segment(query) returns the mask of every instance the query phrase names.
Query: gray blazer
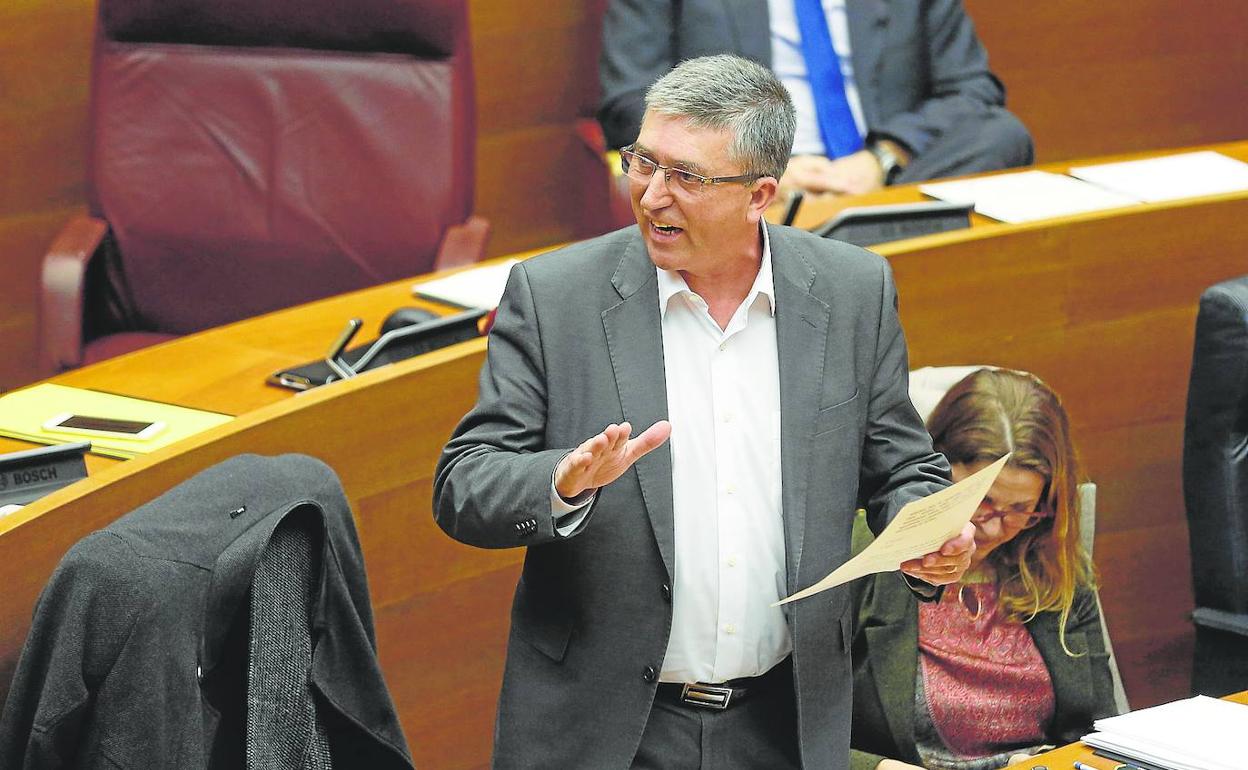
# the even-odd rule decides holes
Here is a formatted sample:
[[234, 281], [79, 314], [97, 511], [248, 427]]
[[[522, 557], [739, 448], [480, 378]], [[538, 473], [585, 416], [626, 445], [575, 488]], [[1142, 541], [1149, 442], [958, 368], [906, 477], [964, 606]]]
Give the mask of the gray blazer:
[[[601, 489], [582, 526], [566, 539], [554, 532], [550, 506], [552, 471], [563, 454], [610, 423], [627, 420], [640, 430], [668, 416], [656, 272], [635, 226], [520, 263], [512, 270], [491, 336], [477, 404], [457, 427], [438, 464], [434, 490], [434, 516], [447, 534], [479, 547], [529, 546], [515, 596], [495, 742], [495, 767], [628, 768], [643, 735], [670, 631], [674, 542], [671, 461], [666, 445], [645, 456], [619, 480]], [[782, 499], [789, 591], [812, 585], [849, 557], [855, 508], [866, 504], [873, 529], [881, 528], [904, 503], [947, 485], [947, 464], [936, 452], [907, 395], [907, 356], [890, 272], [884, 260], [866, 251], [786, 227], [770, 227], [782, 404]], [[849, 652], [852, 612], [847, 591], [834, 590], [789, 606], [802, 755], [806, 767], [843, 768], [848, 764], [851, 673]]]
[[[988, 68], [987, 55], [959, 0], [846, 0], [855, 79], [869, 133], [894, 138], [919, 156], [957, 121], [1004, 104], [1004, 88]], [[644, 94], [648, 87], [680, 61], [705, 55], [733, 53], [771, 66], [772, 57], [767, 0], [611, 0], [604, 20], [600, 75], [603, 95], [598, 115], [610, 147], [620, 147], [636, 140], [644, 108]]]

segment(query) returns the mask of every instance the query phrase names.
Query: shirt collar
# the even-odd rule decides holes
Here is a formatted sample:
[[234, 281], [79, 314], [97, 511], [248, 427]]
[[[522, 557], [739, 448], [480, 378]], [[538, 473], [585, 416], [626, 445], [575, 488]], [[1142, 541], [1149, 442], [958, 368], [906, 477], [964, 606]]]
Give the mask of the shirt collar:
[[[762, 236], [762, 254], [760, 266], [753, 284], [743, 303], [746, 307], [750, 307], [760, 294], [767, 297], [770, 315], [775, 316], [775, 301], [772, 262], [768, 230], [764, 223], [759, 223]], [[682, 293], [692, 293], [680, 272], [660, 269], [656, 267], [658, 282], [659, 305], [661, 316], [665, 316], [671, 298]]]

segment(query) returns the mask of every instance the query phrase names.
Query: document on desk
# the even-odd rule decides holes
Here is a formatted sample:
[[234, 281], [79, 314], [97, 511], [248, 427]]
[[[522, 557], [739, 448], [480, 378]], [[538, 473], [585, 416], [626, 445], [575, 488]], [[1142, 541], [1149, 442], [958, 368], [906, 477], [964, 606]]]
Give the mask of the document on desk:
[[1178, 770], [1242, 770], [1248, 757], [1244, 737], [1248, 732], [1248, 705], [1202, 696], [1197, 696], [1094, 721], [1095, 732], [1083, 737], [1083, 741], [1094, 748], [1147, 764]]
[[918, 187], [923, 194], [945, 201], [974, 204], [977, 213], [1008, 223], [1021, 223], [1087, 212], [1136, 205], [1139, 200], [1068, 176], [1037, 170], [1030, 170], [971, 179], [923, 184]]
[[413, 286], [413, 293], [417, 296], [467, 309], [479, 309], [494, 310], [501, 300], [511, 268], [519, 260], [509, 259], [499, 263], [474, 267], [442, 277], [418, 283]]
[[98, 391], [49, 383], [40, 383], [32, 386], [7, 393], [0, 397], [0, 435], [41, 444], [61, 444], [85, 440], [83, 436], [52, 431], [45, 428], [46, 421], [59, 414], [68, 413], [104, 418], [164, 423], [166, 427], [153, 437], [144, 439], [107, 437], [103, 435], [90, 436], [92, 453], [127, 459], [151, 452], [210, 428], [229, 422], [233, 416]]
[[902, 562], [936, 551], [947, 541], [959, 533], [975, 512], [1011, 455], [1007, 455], [958, 483], [923, 498], [906, 504], [869, 546], [817, 583], [777, 603], [783, 604], [807, 597], [866, 575], [897, 570]]
[[1146, 202], [1159, 202], [1192, 197], [1248, 190], [1248, 164], [1213, 151], [1201, 151], [1132, 161], [1070, 168], [1071, 175], [1112, 191], [1130, 196]]

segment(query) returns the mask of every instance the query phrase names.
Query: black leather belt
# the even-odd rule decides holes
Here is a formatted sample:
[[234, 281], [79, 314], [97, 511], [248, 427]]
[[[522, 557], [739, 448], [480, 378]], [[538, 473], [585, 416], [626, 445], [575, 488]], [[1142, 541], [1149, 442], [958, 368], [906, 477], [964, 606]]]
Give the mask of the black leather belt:
[[792, 671], [791, 656], [787, 658], [762, 675], [731, 680], [713, 684], [699, 682], [691, 683], [659, 683], [655, 696], [683, 706], [723, 710], [741, 703], [747, 699], [785, 681], [791, 682]]

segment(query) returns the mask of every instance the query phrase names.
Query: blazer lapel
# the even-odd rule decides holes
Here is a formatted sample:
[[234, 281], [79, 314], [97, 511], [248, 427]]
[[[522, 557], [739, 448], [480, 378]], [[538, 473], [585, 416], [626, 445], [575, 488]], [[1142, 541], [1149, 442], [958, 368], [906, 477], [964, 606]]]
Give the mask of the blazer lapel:
[[854, 75], [854, 79], [868, 128], [878, 120], [874, 85], [884, 37], [882, 28], [888, 24], [889, 16], [885, 0], [847, 0], [846, 7]]
[[[658, 304], [657, 274], [640, 238], [632, 238], [611, 281], [622, 300], [603, 312], [602, 319], [623, 415], [637, 434], [659, 420], [668, 418], [661, 326]], [[665, 444], [638, 460], [634, 468], [659, 550], [670, 577], [673, 573], [674, 557], [674, 511], [670, 448]]]
[[809, 292], [815, 276], [808, 254], [789, 239], [782, 228], [768, 226], [776, 297], [776, 319], [780, 382], [781, 424], [782, 506], [785, 531], [788, 588], [791, 593], [800, 588], [798, 578], [805, 532], [807, 476], [811, 465], [812, 434], [822, 386], [830, 307]]
[[742, 56], [759, 62], [770, 67], [772, 62], [772, 54], [769, 30], [770, 26], [768, 7], [766, 0], [722, 0], [725, 16], [735, 38], [733, 50]]

